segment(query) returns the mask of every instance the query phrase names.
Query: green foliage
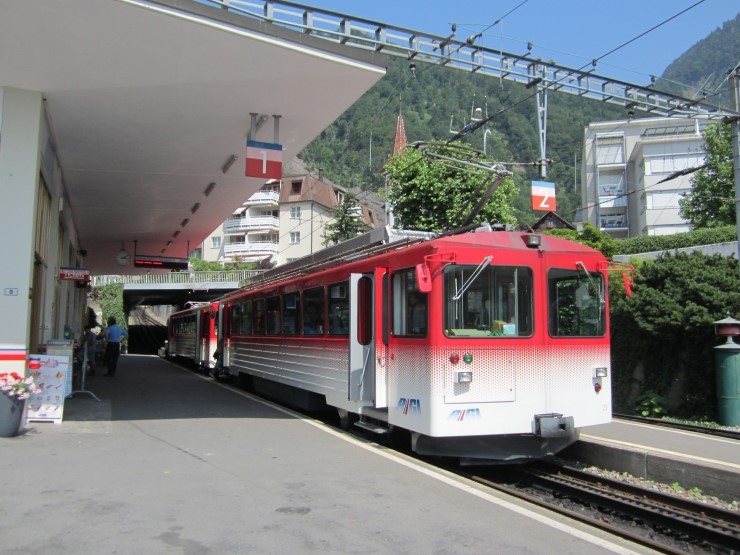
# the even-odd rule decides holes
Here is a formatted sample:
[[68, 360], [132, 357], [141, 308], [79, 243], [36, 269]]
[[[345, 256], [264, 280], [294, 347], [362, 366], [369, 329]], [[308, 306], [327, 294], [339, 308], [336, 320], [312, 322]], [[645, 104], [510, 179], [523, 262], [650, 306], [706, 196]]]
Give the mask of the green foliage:
[[[482, 163], [486, 160], [475, 151], [463, 144], [427, 143], [423, 150], [409, 147], [392, 158], [384, 168], [389, 181], [389, 186], [386, 191], [386, 198], [391, 203], [398, 227], [417, 230], [440, 231], [459, 227], [470, 213], [493, 181], [496, 175], [484, 169], [450, 162], [450, 159], [467, 161], [473, 159]], [[491, 222], [500, 223], [516, 223], [511, 202], [517, 192], [513, 181], [507, 177], [499, 186], [471, 223]], [[434, 151], [434, 156], [424, 153]], [[490, 167], [493, 163], [489, 161], [485, 164]]]
[[627, 255], [647, 252], [664, 251], [696, 246], [737, 241], [737, 231], [734, 225], [728, 226], [697, 229], [690, 232], [659, 236], [640, 236], [628, 239], [614, 240], [614, 255]]
[[703, 133], [706, 156], [706, 166], [695, 173], [692, 179], [692, 190], [690, 194], [679, 201], [680, 207], [679, 214], [696, 228], [716, 227], [736, 224], [736, 214], [734, 196], [735, 188], [734, 179], [731, 128], [730, 124], [720, 122], [705, 128]]
[[219, 262], [202, 260], [196, 257], [191, 257], [189, 260], [189, 264], [194, 272], [218, 271], [239, 270], [250, 270], [258, 268], [258, 264], [254, 262], [236, 262], [231, 264], [225, 265]]
[[664, 412], [663, 406], [665, 403], [665, 398], [653, 391], [647, 391], [638, 397], [636, 410], [639, 415], [646, 417], [658, 418], [662, 416]]
[[323, 243], [325, 247], [345, 241], [354, 237], [362, 233], [367, 230], [367, 226], [362, 222], [358, 216], [358, 210], [359, 206], [356, 198], [354, 194], [350, 192], [346, 192], [342, 201], [339, 205], [331, 210], [334, 221], [326, 226], [324, 230]]
[[740, 275], [737, 259], [718, 255], [708, 256], [698, 252], [690, 254], [664, 254], [654, 261], [647, 261], [637, 265], [632, 297], [613, 295], [611, 306], [612, 360], [615, 406], [631, 407], [642, 391], [654, 391], [666, 398], [665, 408], [673, 415], [692, 417], [712, 415], [716, 409], [716, 401], [713, 347], [716, 343], [713, 322], [726, 317], [727, 313], [740, 314]]
[[127, 319], [124, 312], [123, 301], [123, 283], [113, 283], [102, 286], [94, 287], [92, 295], [98, 302], [102, 310], [102, 325], [107, 325], [108, 318], [114, 317], [118, 325], [127, 330]]
[[548, 230], [546, 234], [563, 238], [586, 245], [598, 250], [608, 258], [610, 258], [615, 254], [616, 248], [615, 241], [610, 235], [600, 231], [597, 227], [585, 222], [582, 231], [566, 229], [556, 229]]

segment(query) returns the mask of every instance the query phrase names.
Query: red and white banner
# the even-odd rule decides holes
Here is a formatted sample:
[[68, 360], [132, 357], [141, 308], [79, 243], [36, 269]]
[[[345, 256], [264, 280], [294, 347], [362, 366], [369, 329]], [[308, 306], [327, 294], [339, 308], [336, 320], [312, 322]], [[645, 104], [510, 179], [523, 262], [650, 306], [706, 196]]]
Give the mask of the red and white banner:
[[281, 179], [282, 175], [282, 145], [275, 143], [270, 143], [248, 140], [246, 147], [246, 176], [268, 179]]
[[532, 203], [532, 209], [542, 211], [556, 211], [556, 207], [555, 184], [550, 182], [536, 181], [532, 181], [532, 191], [531, 195]]
[[86, 281], [90, 281], [90, 274], [89, 270], [80, 268], [60, 267], [59, 278], [61, 280]]

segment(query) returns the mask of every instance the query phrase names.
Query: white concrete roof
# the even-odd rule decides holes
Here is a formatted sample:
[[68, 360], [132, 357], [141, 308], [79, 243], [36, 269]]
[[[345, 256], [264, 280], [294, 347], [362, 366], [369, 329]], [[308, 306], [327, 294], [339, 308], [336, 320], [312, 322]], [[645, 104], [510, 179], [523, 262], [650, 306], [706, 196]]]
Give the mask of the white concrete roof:
[[[284, 146], [283, 159], [286, 163], [384, 75], [384, 57], [351, 50], [266, 23], [187, 0], [142, 1], [138, 0], [0, 0], [0, 86], [39, 91], [43, 94], [62, 165], [67, 194], [79, 235], [80, 247], [88, 251], [86, 266], [95, 274], [138, 272], [130, 266], [122, 271], [114, 259], [123, 244], [132, 255], [136, 239], [138, 254], [185, 257], [188, 242], [192, 250], [261, 185], [263, 180], [244, 177], [245, 143], [252, 113], [281, 116], [279, 142]], [[268, 119], [254, 138], [273, 143], [273, 118]], [[237, 161], [224, 175], [222, 165], [235, 153]], [[207, 198], [203, 191], [214, 181], [217, 186]], [[190, 212], [195, 203], [201, 204], [195, 214]]]

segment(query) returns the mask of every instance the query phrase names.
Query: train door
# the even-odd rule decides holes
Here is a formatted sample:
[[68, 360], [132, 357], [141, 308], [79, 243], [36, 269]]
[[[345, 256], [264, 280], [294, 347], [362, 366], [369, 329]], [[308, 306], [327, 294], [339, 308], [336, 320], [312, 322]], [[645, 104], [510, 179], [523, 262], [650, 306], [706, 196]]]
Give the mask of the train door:
[[221, 356], [223, 368], [229, 368], [229, 363], [230, 332], [229, 325], [230, 325], [229, 316], [231, 312], [231, 304], [218, 304], [217, 337], [217, 344], [216, 348], [219, 352]]
[[349, 389], [347, 398], [351, 401], [372, 401], [375, 396], [375, 360], [374, 353], [375, 349], [374, 332], [374, 280], [372, 274], [350, 274], [350, 322], [348, 383]]
[[210, 307], [199, 311], [199, 324], [197, 327], [199, 336], [196, 348], [196, 364], [207, 368], [209, 364], [209, 344], [211, 333], [212, 324]]

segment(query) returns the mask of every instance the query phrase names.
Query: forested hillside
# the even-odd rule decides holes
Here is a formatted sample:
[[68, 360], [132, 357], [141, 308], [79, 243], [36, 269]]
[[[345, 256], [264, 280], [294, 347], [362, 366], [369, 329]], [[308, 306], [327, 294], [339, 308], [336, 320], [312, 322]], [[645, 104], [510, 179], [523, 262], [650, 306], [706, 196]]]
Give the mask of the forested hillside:
[[727, 106], [729, 99], [727, 81], [728, 71], [740, 62], [740, 13], [734, 19], [726, 22], [714, 32], [694, 45], [666, 69], [659, 84], [665, 89], [690, 98], [703, 97], [704, 93], [714, 103]]
[[[308, 168], [316, 172], [320, 169], [331, 181], [344, 186], [376, 191], [383, 186], [382, 168], [389, 157], [399, 110], [404, 117], [408, 142], [451, 138], [450, 129], [458, 130], [469, 121], [473, 107], [480, 107], [485, 115], [498, 114], [487, 126], [466, 137], [465, 141], [482, 151], [485, 137], [486, 151], [498, 162], [521, 164], [511, 166], [520, 190], [516, 205], [517, 219], [523, 223], [533, 223], [543, 214], [529, 209], [530, 181], [539, 178], [538, 169], [532, 166], [539, 156], [536, 101], [533, 90], [495, 78], [417, 62], [413, 69], [406, 60], [391, 57], [387, 75], [300, 153]], [[581, 152], [584, 127], [591, 122], [627, 118], [625, 110], [619, 107], [566, 94], [549, 92], [548, 100], [547, 157], [554, 160], [546, 180], [556, 182], [558, 213], [566, 219], [573, 220], [580, 202], [579, 189]], [[730, 67], [737, 63], [739, 33], [736, 20], [726, 24], [690, 50], [669, 67], [674, 80], [694, 78], [695, 59], [703, 60], [708, 72], [718, 72], [717, 68]], [[718, 43], [726, 43], [727, 48], [714, 48]], [[646, 116], [638, 112], [635, 117]]]

